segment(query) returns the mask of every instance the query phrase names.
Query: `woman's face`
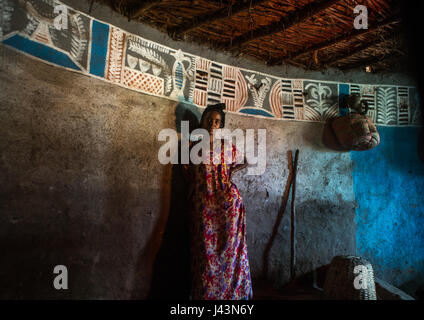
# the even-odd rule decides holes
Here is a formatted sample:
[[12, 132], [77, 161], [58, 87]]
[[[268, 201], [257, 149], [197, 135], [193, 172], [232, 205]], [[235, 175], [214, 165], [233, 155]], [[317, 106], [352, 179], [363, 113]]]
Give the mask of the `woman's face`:
[[212, 111], [207, 113], [203, 120], [202, 127], [203, 128], [207, 130], [210, 134], [214, 129], [219, 129], [221, 126], [221, 116], [219, 112], [215, 111]]

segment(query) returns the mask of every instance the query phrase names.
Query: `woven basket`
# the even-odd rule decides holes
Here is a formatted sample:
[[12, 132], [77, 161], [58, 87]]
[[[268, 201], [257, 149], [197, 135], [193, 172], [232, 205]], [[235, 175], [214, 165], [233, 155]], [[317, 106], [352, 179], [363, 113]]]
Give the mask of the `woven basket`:
[[338, 117], [333, 120], [331, 126], [338, 141], [343, 148], [347, 150], [363, 151], [375, 148], [380, 142], [380, 137], [376, 127], [372, 120], [366, 116], [369, 109], [368, 101], [362, 100], [360, 96], [356, 94], [352, 94], [346, 100], [346, 104], [352, 112], [347, 115]]
[[337, 300], [377, 300], [377, 297], [375, 288], [374, 275], [372, 265], [366, 260], [360, 257], [354, 256], [335, 256], [332, 260], [325, 279], [323, 297], [324, 299]]
[[365, 115], [354, 113], [348, 115], [336, 118], [332, 123], [332, 127], [337, 139], [341, 146], [347, 150], [351, 150], [360, 151], [369, 150], [376, 147], [380, 142], [380, 137], [376, 127], [372, 121]]

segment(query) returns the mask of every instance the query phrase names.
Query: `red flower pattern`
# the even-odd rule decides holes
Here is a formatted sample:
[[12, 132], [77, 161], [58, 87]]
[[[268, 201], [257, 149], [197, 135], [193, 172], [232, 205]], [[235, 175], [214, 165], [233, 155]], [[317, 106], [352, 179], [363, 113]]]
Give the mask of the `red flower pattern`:
[[[226, 148], [223, 143], [221, 149], [221, 160], [216, 150], [210, 152], [210, 164], [204, 164], [184, 166], [191, 180], [191, 191], [189, 197], [190, 202], [191, 262], [192, 285], [191, 292], [192, 299], [199, 300], [247, 300], [252, 298], [253, 294], [247, 250], [245, 209], [242, 198], [236, 186], [230, 179], [230, 169], [236, 165], [236, 148], [231, 143], [231, 148]], [[224, 153], [228, 151], [229, 161], [225, 162]], [[218, 156], [218, 161], [214, 162], [213, 158]]]

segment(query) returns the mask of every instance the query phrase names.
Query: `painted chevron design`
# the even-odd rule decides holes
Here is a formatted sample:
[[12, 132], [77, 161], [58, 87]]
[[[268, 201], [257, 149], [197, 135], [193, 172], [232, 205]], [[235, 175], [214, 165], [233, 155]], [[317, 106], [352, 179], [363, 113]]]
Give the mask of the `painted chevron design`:
[[378, 109], [377, 118], [377, 124], [386, 124], [384, 125], [393, 124], [397, 124], [397, 110], [396, 89], [392, 87], [385, 88], [381, 87], [377, 89], [377, 111]]

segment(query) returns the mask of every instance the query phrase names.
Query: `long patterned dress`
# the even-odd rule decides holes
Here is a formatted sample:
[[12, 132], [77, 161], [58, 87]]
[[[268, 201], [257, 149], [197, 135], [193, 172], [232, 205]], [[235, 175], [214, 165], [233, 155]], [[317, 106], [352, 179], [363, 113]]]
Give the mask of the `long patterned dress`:
[[[204, 164], [185, 166], [191, 180], [191, 193], [189, 197], [190, 204], [191, 272], [192, 277], [191, 292], [191, 298], [195, 300], [247, 300], [253, 297], [252, 285], [247, 251], [246, 232], [246, 220], [244, 203], [236, 186], [230, 179], [230, 168], [234, 166], [236, 161], [236, 148], [231, 143], [230, 148], [221, 147], [221, 161], [215, 165], [212, 160], [220, 154], [215, 150], [210, 152], [210, 164]], [[224, 152], [229, 152], [229, 164], [225, 163]]]

